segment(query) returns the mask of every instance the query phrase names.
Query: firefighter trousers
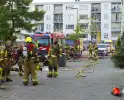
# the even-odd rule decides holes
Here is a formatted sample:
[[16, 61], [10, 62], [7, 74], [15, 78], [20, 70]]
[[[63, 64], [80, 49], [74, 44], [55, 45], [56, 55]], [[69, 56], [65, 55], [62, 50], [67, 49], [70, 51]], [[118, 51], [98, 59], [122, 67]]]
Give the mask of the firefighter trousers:
[[19, 71], [19, 75], [22, 76], [23, 68], [22, 69], [23, 63], [23, 57], [19, 57], [18, 62]]
[[35, 63], [35, 59], [27, 59], [27, 57], [24, 61], [24, 68], [22, 69], [24, 69], [23, 82], [28, 82], [29, 80], [29, 75], [31, 75], [32, 82], [37, 82], [38, 80], [37, 79], [36, 68], [37, 64]]
[[4, 61], [4, 74], [6, 79], [10, 79], [10, 75], [11, 65], [11, 59], [5, 58]]
[[89, 52], [89, 56], [92, 57], [92, 50], [90, 48]]
[[53, 77], [51, 76], [57, 77], [58, 75], [58, 70], [59, 62], [59, 58], [56, 56], [52, 57], [50, 57], [49, 60], [49, 68], [48, 77]]

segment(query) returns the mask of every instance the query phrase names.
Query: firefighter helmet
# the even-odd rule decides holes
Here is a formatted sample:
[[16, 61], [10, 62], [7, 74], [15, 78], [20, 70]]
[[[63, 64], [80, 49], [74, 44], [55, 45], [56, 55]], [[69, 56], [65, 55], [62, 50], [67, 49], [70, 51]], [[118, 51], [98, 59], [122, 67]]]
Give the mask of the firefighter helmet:
[[27, 37], [25, 40], [25, 42], [32, 42], [32, 38], [31, 37]]

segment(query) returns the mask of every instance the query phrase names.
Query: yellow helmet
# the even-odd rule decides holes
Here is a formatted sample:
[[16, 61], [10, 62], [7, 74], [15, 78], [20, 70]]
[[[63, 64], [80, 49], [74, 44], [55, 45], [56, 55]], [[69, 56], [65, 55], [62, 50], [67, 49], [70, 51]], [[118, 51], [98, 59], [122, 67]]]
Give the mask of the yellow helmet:
[[4, 54], [4, 50], [3, 52], [1, 49], [0, 54]]
[[25, 42], [32, 42], [32, 38], [31, 37], [27, 37], [25, 40]]

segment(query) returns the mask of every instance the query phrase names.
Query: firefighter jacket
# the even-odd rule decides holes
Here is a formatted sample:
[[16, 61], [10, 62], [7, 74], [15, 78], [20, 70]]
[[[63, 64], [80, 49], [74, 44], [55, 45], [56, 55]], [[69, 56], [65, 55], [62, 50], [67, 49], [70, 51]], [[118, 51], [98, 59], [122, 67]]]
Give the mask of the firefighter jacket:
[[62, 55], [62, 48], [58, 45], [60, 44], [54, 44], [52, 45], [51, 45], [48, 55], [49, 56], [53, 56], [60, 57], [58, 56]]

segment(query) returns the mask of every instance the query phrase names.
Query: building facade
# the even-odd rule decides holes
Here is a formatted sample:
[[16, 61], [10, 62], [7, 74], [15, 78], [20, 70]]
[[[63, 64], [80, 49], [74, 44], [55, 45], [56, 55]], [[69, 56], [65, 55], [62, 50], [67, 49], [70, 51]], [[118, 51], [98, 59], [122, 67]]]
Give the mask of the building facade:
[[[101, 34], [101, 39], [104, 40], [109, 39], [113, 40], [117, 40], [118, 37], [121, 33], [121, 0], [111, 0], [104, 1], [106, 0], [100, 1], [78, 1], [78, 0], [74, 2], [63, 2], [45, 3], [33, 3], [33, 6], [39, 10], [44, 10], [46, 11], [43, 21], [39, 22], [38, 21], [37, 31], [52, 32], [62, 32], [66, 35], [73, 33], [77, 25], [77, 20], [78, 18], [78, 23], [83, 31], [82, 30], [83, 36], [83, 37], [87, 39], [87, 40], [91, 40], [91, 37], [95, 39], [96, 37], [96, 33], [100, 32]], [[95, 35], [90, 35], [93, 34]]]

